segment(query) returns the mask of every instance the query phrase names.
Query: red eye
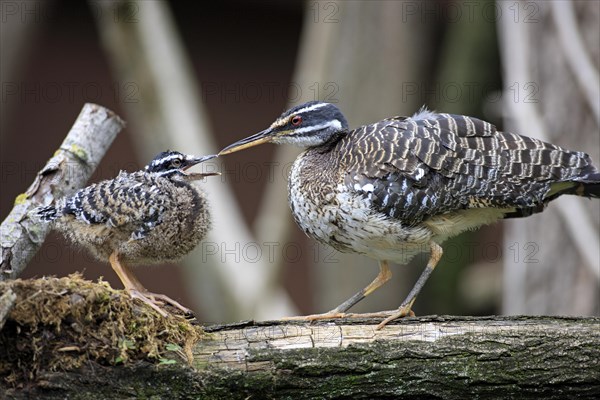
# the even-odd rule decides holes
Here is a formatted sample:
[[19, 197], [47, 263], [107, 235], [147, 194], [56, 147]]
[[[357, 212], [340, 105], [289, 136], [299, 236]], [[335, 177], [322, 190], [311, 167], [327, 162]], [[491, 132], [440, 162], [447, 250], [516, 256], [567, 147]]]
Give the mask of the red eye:
[[302, 117], [300, 116], [293, 116], [290, 120], [291, 124], [295, 126], [299, 126], [302, 122]]

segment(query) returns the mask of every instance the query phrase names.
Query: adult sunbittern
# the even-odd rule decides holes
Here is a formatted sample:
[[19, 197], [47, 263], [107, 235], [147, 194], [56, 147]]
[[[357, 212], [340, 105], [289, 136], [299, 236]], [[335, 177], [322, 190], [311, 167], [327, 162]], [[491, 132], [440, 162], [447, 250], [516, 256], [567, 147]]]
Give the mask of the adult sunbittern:
[[157, 155], [143, 170], [131, 173], [121, 171], [116, 178], [93, 184], [69, 196], [57, 200], [55, 204], [37, 209], [37, 214], [42, 221], [53, 222], [53, 228], [62, 233], [73, 242], [85, 247], [100, 260], [108, 260], [132, 298], [139, 299], [163, 315], [168, 315], [157, 305], [166, 302], [187, 313], [188, 309], [165, 295], [148, 292], [128, 268], [131, 264], [151, 264], [178, 260], [196, 247], [210, 228], [210, 215], [204, 193], [191, 182], [216, 173], [190, 173], [185, 170], [216, 156], [197, 157], [168, 150]]
[[331, 311], [301, 318], [309, 319], [342, 317], [347, 310], [389, 280], [391, 276], [387, 261], [405, 263], [422, 251], [430, 251], [430, 260], [415, 285], [398, 309], [368, 315], [386, 317], [378, 328], [396, 318], [409, 314], [416, 297], [442, 256], [441, 244], [445, 239], [503, 218], [524, 217], [543, 210], [547, 203], [563, 194], [600, 198], [600, 174], [587, 154], [568, 150], [536, 139], [497, 130], [492, 124], [472, 117], [436, 113], [423, 109], [411, 117], [394, 117], [351, 130], [344, 116], [335, 105], [323, 102], [308, 102], [285, 111], [268, 129], [225, 147], [218, 155], [227, 154], [263, 143], [287, 143], [308, 148], [295, 160], [289, 178], [289, 201], [295, 221], [309, 236], [342, 252], [354, 252], [379, 260], [380, 270], [376, 278], [365, 288]]

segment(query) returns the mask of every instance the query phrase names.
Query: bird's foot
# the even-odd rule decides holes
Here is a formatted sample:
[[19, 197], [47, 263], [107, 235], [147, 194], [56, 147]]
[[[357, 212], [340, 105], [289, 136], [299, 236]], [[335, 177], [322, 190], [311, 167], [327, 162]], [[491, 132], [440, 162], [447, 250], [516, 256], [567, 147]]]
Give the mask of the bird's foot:
[[[146, 304], [159, 313], [162, 317], [167, 317], [168, 314], [158, 306], [156, 301], [147, 297], [146, 294], [149, 294], [133, 289], [132, 289], [128, 291], [128, 292], [131, 298], [140, 300], [144, 303]], [[161, 305], [163, 303], [157, 302]]]
[[338, 319], [343, 318], [348, 314], [340, 312], [335, 309], [328, 312], [320, 314], [314, 314], [303, 316], [298, 316], [284, 317], [280, 320], [287, 321], [306, 321], [311, 322], [319, 320], [330, 319]]
[[411, 309], [411, 304], [409, 305], [401, 305], [397, 310], [391, 311], [386, 311], [379, 313], [374, 313], [374, 315], [369, 315], [372, 317], [386, 317], [382, 322], [380, 322], [376, 328], [376, 330], [380, 330], [386, 325], [390, 322], [396, 319], [408, 316], [413, 317], [416, 315]]
[[380, 330], [391, 321], [403, 317], [409, 316], [414, 317], [415, 315], [410, 305], [406, 305], [394, 310], [384, 311], [372, 313], [348, 313], [340, 312], [335, 309], [325, 313], [319, 314], [313, 314], [305, 316], [296, 316], [280, 318], [284, 321], [306, 321], [310, 322], [327, 319], [356, 318], [385, 318], [376, 328], [376, 330]]
[[171, 305], [183, 312], [185, 314], [193, 314], [192, 310], [182, 305], [178, 302], [163, 294], [159, 294], [151, 293], [150, 292], [145, 294], [148, 295], [154, 299], [155, 300], [157, 299], [161, 301]]
[[413, 311], [407, 306], [402, 307], [398, 308], [400, 309], [383, 311], [371, 313], [347, 313], [342, 316], [349, 319], [356, 318], [356, 319], [361, 318], [363, 319], [368, 318], [368, 319], [375, 318], [386, 318], [376, 327], [376, 331], [381, 329], [390, 322], [396, 319], [407, 316], [414, 317], [415, 315]]
[[183, 306], [178, 302], [163, 294], [158, 294], [145, 291], [145, 292], [140, 291], [135, 289], [130, 289], [129, 293], [132, 298], [136, 298], [140, 300], [148, 305], [155, 310], [164, 317], [167, 317], [168, 313], [158, 306], [165, 303], [170, 304], [180, 310], [186, 314], [192, 314], [191, 310]]
[[350, 313], [340, 312], [335, 309], [325, 313], [319, 314], [314, 314], [303, 316], [293, 316], [280, 318], [284, 321], [309, 321], [309, 322], [326, 319], [357, 318], [385, 318], [376, 328], [378, 331], [391, 321], [399, 318], [409, 316], [414, 317], [415, 315], [413, 311], [407, 306], [402, 306], [398, 309], [371, 313]]

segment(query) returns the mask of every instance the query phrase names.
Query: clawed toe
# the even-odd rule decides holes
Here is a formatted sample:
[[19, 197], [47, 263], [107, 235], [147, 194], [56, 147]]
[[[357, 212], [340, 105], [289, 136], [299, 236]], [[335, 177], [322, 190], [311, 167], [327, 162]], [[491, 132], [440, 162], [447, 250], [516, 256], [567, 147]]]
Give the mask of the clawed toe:
[[156, 301], [146, 296], [146, 293], [143, 293], [137, 290], [128, 290], [130, 297], [134, 299], [138, 299], [149, 306], [156, 311], [163, 317], [167, 317], [168, 314], [158, 306]]
[[386, 318], [380, 323], [378, 325], [375, 330], [380, 330], [390, 322], [396, 319], [408, 316], [413, 317], [415, 316], [414, 312], [411, 310], [410, 306], [402, 306]]
[[328, 312], [320, 314], [313, 314], [305, 316], [294, 316], [281, 318], [281, 320], [288, 321], [304, 321], [311, 322], [319, 320], [332, 319], [338, 319], [346, 317], [347, 314], [333, 310]]
[[180, 310], [184, 313], [186, 314], [190, 314], [194, 313], [188, 308], [182, 305], [178, 302], [163, 294], [147, 293], [145, 294], [148, 295], [154, 299], [156, 302], [156, 299], [171, 305]]
[[142, 292], [136, 289], [132, 289], [128, 291], [132, 298], [141, 300], [143, 302], [148, 305], [156, 311], [163, 317], [167, 317], [168, 313], [159, 306], [165, 303], [172, 305], [186, 314], [192, 314], [191, 310], [183, 306], [176, 301], [165, 295], [148, 292]]
[[349, 318], [347, 319], [370, 318], [385, 318], [377, 327], [377, 331], [381, 329], [390, 322], [396, 319], [408, 316], [414, 317], [415, 315], [408, 305], [395, 310], [384, 311], [372, 313], [344, 313], [333, 310], [329, 312], [321, 314], [315, 314], [304, 316], [295, 316], [282, 318], [283, 321], [302, 321], [313, 322], [319, 320]]
[[304, 321], [311, 322], [319, 320], [332, 319], [339, 319], [346, 318], [350, 319], [367, 318], [385, 318], [378, 326], [377, 329], [378, 331], [391, 321], [399, 318], [409, 316], [414, 317], [415, 315], [413, 311], [405, 307], [401, 309], [377, 312], [373, 313], [344, 313], [333, 310], [329, 312], [320, 314], [314, 314], [303, 316], [295, 316], [280, 318], [284, 321]]

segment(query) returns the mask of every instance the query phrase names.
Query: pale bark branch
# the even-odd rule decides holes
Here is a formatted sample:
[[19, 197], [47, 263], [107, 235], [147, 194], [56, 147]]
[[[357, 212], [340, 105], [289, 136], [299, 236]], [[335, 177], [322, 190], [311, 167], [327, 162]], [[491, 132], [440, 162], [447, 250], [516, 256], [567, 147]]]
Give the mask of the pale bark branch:
[[43, 243], [49, 229], [46, 224], [41, 224], [30, 217], [29, 212], [40, 205], [47, 205], [59, 198], [73, 193], [85, 185], [119, 131], [126, 125], [117, 115], [102, 106], [86, 103], [64, 141], [37, 176], [26, 192], [16, 197], [14, 207], [0, 226], [1, 253], [0, 264], [0, 281], [18, 277]]

